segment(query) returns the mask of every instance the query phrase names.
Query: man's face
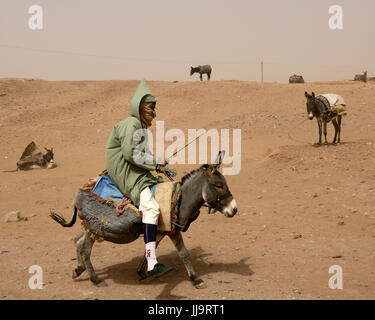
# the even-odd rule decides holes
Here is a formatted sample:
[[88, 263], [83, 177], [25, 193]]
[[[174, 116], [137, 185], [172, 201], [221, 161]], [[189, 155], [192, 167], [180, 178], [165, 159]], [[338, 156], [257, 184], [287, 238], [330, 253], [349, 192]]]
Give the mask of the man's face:
[[152, 124], [152, 120], [156, 117], [156, 113], [155, 109], [156, 107], [156, 103], [154, 102], [142, 102], [140, 105], [140, 118], [142, 123], [143, 123], [146, 128], [150, 127]]

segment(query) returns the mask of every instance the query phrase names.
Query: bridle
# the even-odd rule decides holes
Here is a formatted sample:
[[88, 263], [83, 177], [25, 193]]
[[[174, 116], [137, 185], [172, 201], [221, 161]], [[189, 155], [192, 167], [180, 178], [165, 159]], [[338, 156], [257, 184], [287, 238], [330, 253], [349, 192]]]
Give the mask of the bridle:
[[[208, 207], [208, 214], [211, 214], [211, 210], [213, 209], [216, 211], [218, 211], [218, 206], [219, 206], [221, 201], [233, 196], [232, 195], [231, 193], [228, 189], [226, 193], [221, 195], [216, 192], [215, 201], [213, 202], [205, 202], [208, 204], [204, 204], [202, 205]], [[206, 171], [204, 171], [204, 175], [206, 176], [208, 182], [211, 186], [215, 186], [215, 184], [211, 183], [207, 175]]]
[[[228, 189], [226, 193], [221, 195], [216, 192], [215, 201], [213, 202], [207, 202], [202, 205], [208, 208], [208, 214], [211, 214], [211, 210], [218, 211], [218, 205], [219, 207], [221, 201], [228, 198], [233, 196], [232, 195], [231, 193]], [[192, 222], [198, 217], [199, 213], [199, 208], [196, 213], [193, 215], [185, 226], [183, 226], [176, 222], [177, 221], [172, 221], [172, 224], [182, 229], [182, 231], [186, 231], [189, 227], [191, 222]], [[173, 169], [168, 169], [163, 172], [168, 178], [171, 182], [175, 182], [174, 181], [173, 177], [177, 174], [176, 173]], [[179, 207], [182, 194], [181, 189], [179, 189], [177, 199], [175, 214], [178, 222]], [[207, 175], [206, 170], [204, 170], [204, 174], [207, 179], [208, 184], [215, 186], [215, 184], [211, 183], [208, 176]], [[179, 184], [181, 185], [180, 181]]]

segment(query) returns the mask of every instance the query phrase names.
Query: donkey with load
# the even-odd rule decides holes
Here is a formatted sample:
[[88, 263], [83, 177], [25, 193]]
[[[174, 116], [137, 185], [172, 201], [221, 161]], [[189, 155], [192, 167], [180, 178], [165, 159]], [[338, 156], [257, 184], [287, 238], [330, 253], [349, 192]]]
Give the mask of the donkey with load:
[[322, 127], [323, 125], [325, 140], [325, 144], [327, 144], [327, 123], [331, 121], [335, 129], [335, 133], [333, 143], [340, 143], [341, 127], [342, 116], [347, 114], [347, 110], [346, 105], [344, 99], [340, 95], [336, 94], [324, 94], [316, 96], [313, 91], [311, 95], [305, 92], [305, 96], [307, 100], [306, 104], [308, 117], [311, 121], [314, 117], [317, 119], [319, 130], [319, 140], [318, 144], [320, 145], [322, 141]]
[[[233, 217], [237, 212], [237, 204], [230, 191], [225, 178], [219, 171], [225, 152], [221, 150], [214, 164], [206, 164], [184, 176], [180, 182], [167, 182], [156, 184], [154, 190], [157, 198], [159, 187], [170, 184], [172, 188], [165, 188], [173, 191], [169, 198], [170, 204], [171, 224], [169, 229], [160, 230], [158, 225], [157, 245], [168, 234], [176, 248], [180, 257], [183, 261], [189, 277], [196, 288], [204, 288], [205, 284], [195, 272], [189, 258], [189, 254], [184, 244], [181, 232], [187, 231], [191, 223], [199, 217], [201, 206], [206, 206], [211, 210], [221, 212], [227, 217]], [[116, 207], [107, 205], [108, 202], [94, 194], [95, 187], [87, 185], [77, 191], [73, 200], [74, 214], [72, 219], [69, 223], [61, 216], [56, 213], [51, 213], [51, 217], [64, 227], [72, 227], [76, 221], [77, 213], [81, 220], [85, 231], [75, 238], [78, 265], [73, 272], [73, 279], [77, 278], [87, 269], [92, 283], [96, 285], [105, 285], [104, 281], [97, 276], [90, 260], [91, 250], [95, 241], [104, 240], [120, 244], [130, 243], [137, 239], [143, 233], [141, 212], [125, 199]], [[137, 272], [141, 279], [146, 279], [146, 259], [144, 258]], [[118, 207], [123, 206], [120, 212]], [[166, 175], [172, 180], [170, 176]]]

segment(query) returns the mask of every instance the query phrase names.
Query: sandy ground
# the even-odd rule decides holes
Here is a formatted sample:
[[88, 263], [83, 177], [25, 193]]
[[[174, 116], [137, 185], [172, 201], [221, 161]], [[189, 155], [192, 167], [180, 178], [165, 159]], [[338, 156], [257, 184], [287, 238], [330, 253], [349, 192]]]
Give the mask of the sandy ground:
[[[371, 299], [375, 298], [374, 256], [375, 238], [375, 173], [374, 169], [375, 147], [375, 83], [340, 82], [312, 83], [295, 85], [233, 81], [187, 82], [176, 83], [149, 81], [149, 86], [158, 100], [157, 120], [165, 120], [165, 130], [178, 127], [186, 133], [189, 128], [240, 128], [242, 132], [242, 167], [239, 175], [227, 176], [228, 183], [237, 201], [239, 212], [232, 220], [220, 214], [209, 216], [204, 209], [199, 218], [183, 236], [196, 271], [206, 283], [207, 289], [194, 289], [170, 240], [165, 238], [158, 250], [159, 261], [166, 264], [176, 264], [178, 269], [147, 285], [139, 284], [136, 270], [144, 251], [143, 237], [128, 245], [116, 245], [108, 242], [96, 243], [91, 257], [98, 274], [108, 283], [108, 287], [100, 288], [92, 286], [86, 272], [75, 282], [70, 277], [76, 265], [75, 249], [72, 238], [82, 231], [79, 223], [66, 230], [49, 218], [50, 208], [70, 219], [72, 214], [71, 199], [76, 189], [105, 168], [104, 151], [107, 138], [114, 124], [128, 115], [128, 106], [139, 81], [100, 81], [56, 82], [28, 79], [1, 79], [0, 84], [0, 170], [15, 169], [17, 161], [28, 143], [34, 140], [39, 146], [53, 147], [58, 167], [54, 169], [0, 173], [0, 299]], [[337, 93], [344, 96], [350, 113], [343, 120], [341, 145], [312, 146], [319, 139], [316, 121], [306, 121], [292, 132], [292, 137], [309, 143], [296, 142], [288, 137], [288, 132], [306, 117], [304, 90], [320, 93]], [[44, 290], [31, 290], [28, 285], [31, 265], [40, 265], [43, 270]], [[328, 287], [331, 265], [340, 265], [343, 271], [343, 290], [333, 290]], [[17, 209], [27, 221], [3, 223], [3, 215]], [[174, 165], [180, 177], [199, 165]], [[329, 141], [333, 136], [333, 125], [328, 125]]]

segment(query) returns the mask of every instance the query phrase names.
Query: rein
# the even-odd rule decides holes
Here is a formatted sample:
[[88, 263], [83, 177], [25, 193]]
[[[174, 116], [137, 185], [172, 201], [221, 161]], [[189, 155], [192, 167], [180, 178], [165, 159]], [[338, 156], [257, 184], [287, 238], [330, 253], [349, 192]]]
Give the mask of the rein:
[[306, 121], [308, 120], [307, 118], [305, 119], [300, 122], [295, 126], [291, 129], [289, 130], [288, 135], [289, 139], [290, 139], [294, 141], [299, 143], [303, 143], [311, 145], [311, 143], [306, 141], [296, 139], [291, 136], [291, 132], [292, 132]]

